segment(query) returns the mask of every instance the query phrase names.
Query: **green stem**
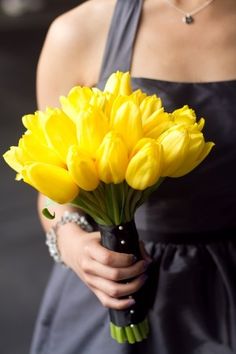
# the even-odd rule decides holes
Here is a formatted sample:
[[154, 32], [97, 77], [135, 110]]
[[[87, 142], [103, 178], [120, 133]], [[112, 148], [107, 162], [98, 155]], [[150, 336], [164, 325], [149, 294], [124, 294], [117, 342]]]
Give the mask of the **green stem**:
[[112, 184], [109, 185], [111, 192], [112, 206], [113, 218], [115, 225], [119, 225], [120, 223], [120, 218], [119, 201], [119, 196], [116, 189], [116, 185]]
[[110, 333], [112, 338], [116, 340], [116, 333], [115, 326], [111, 321], [110, 324]]
[[129, 343], [132, 344], [134, 344], [136, 342], [135, 339], [132, 329], [130, 326], [126, 326], [125, 328], [125, 332]]
[[125, 203], [126, 199], [126, 195], [125, 191], [126, 185], [125, 187], [126, 182], [122, 182], [124, 183], [121, 183], [119, 187], [120, 191], [121, 200], [120, 215], [120, 221], [122, 222], [126, 221], [124, 219]]
[[97, 222], [100, 224], [105, 224], [109, 225], [113, 223], [112, 222], [106, 214], [107, 213], [102, 213], [102, 211], [98, 208], [94, 208], [94, 206], [88, 201], [83, 197], [82, 197], [74, 199], [71, 204], [77, 207], [79, 207], [92, 217]]
[[132, 328], [133, 332], [136, 342], [141, 342], [143, 339], [142, 334], [140, 332], [138, 325], [133, 325], [133, 326]]
[[122, 327], [118, 327], [117, 325], [116, 330], [116, 338], [119, 343], [124, 343], [126, 341], [126, 337], [124, 328]]
[[95, 201], [96, 199], [96, 204], [101, 208], [103, 212], [107, 212], [106, 211], [104, 203], [104, 195], [101, 199], [100, 193], [96, 190], [95, 190], [91, 192], [90, 192], [94, 199]]
[[133, 190], [130, 186], [129, 188], [126, 195], [125, 208], [125, 220], [126, 222], [130, 221], [133, 217], [133, 215], [131, 213], [130, 206], [130, 202], [134, 192], [134, 188]]

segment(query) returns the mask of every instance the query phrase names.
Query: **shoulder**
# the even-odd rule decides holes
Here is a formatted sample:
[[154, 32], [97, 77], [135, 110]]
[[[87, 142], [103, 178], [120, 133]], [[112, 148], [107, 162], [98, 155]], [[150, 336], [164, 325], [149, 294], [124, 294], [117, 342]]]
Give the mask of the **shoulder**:
[[[41, 96], [51, 97], [51, 91], [54, 90], [55, 97], [66, 93], [73, 86], [77, 84], [89, 86], [96, 84], [99, 74], [107, 36], [116, 0], [89, 0], [82, 4], [56, 18], [52, 23], [48, 31], [39, 61], [37, 77], [37, 89], [39, 101], [43, 101], [43, 107], [46, 98], [40, 99]], [[49, 99], [48, 104], [53, 101]], [[46, 90], [50, 90], [49, 94]]]
[[97, 37], [99, 34], [109, 22], [115, 5], [115, 0], [89, 0], [84, 3], [65, 13], [54, 20], [50, 27], [48, 34], [52, 40], [57, 39], [59, 34], [60, 40], [66, 39], [66, 41], [69, 39], [76, 39], [85, 40], [92, 37], [95, 33]]

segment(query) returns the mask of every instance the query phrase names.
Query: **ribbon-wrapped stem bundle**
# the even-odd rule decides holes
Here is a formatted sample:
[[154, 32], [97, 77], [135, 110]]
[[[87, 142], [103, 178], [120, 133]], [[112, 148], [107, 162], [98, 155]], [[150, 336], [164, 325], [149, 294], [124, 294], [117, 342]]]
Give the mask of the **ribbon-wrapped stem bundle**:
[[[132, 91], [129, 73], [116, 72], [110, 76], [103, 91], [98, 89], [78, 86], [73, 88], [66, 97], [60, 97], [61, 107], [51, 108], [23, 116], [23, 121], [26, 131], [19, 141], [18, 146], [12, 146], [4, 155], [4, 159], [17, 173], [16, 179], [24, 181], [55, 202], [62, 204], [69, 204], [78, 207], [91, 216], [98, 223], [101, 233], [101, 241], [104, 246], [118, 252], [134, 253], [140, 259], [138, 237], [134, 222], [135, 211], [161, 183], [167, 177], [180, 177], [190, 172], [204, 160], [215, 143], [205, 141], [202, 131], [205, 122], [202, 117], [198, 122], [195, 112], [187, 105], [172, 112], [166, 112], [159, 97], [155, 95], [150, 96], [140, 90]], [[145, 301], [142, 291], [131, 295], [136, 298], [136, 307], [125, 311], [110, 311], [112, 337], [121, 343], [125, 342], [134, 343], [147, 337], [148, 329], [147, 314], [138, 303]]]

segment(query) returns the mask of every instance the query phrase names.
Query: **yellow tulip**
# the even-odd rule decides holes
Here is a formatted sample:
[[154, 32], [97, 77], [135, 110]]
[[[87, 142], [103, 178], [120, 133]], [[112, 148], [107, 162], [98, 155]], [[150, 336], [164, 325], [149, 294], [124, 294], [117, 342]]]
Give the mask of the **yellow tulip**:
[[48, 164], [42, 163], [34, 163], [27, 166], [22, 170], [22, 175], [25, 182], [28, 183], [41, 193], [46, 196], [58, 203], [62, 204], [67, 203], [71, 201], [78, 195], [79, 189], [71, 176], [68, 171], [60, 167], [54, 166]]
[[164, 153], [164, 164], [163, 169], [162, 176], [179, 177], [185, 175], [191, 171], [202, 162], [209, 153], [214, 145], [214, 143], [210, 142], [205, 143], [204, 137], [199, 128], [202, 128], [202, 122], [200, 125], [196, 123], [192, 125], [177, 125], [171, 128], [167, 131], [161, 135], [158, 141], [162, 144]]
[[12, 168], [19, 173], [17, 179], [19, 179], [21, 171], [24, 167], [26, 165], [30, 164], [34, 162], [40, 162], [54, 165], [62, 167], [65, 167], [65, 165], [55, 152], [52, 149], [38, 141], [34, 134], [29, 131], [27, 131], [22, 137], [19, 142], [17, 147], [13, 146], [3, 156], [8, 165]]
[[65, 115], [63, 111], [59, 109], [49, 109], [46, 111], [47, 117], [44, 128], [45, 129], [45, 133], [49, 146], [57, 153], [61, 160], [65, 162], [67, 157], [68, 151], [71, 145], [77, 144], [76, 127], [72, 120], [66, 115]]
[[148, 96], [142, 101], [140, 105], [140, 109], [142, 117], [142, 121], [145, 122], [151, 114], [152, 114], [161, 108], [162, 104], [161, 99], [155, 95], [151, 95], [153, 96]]
[[30, 133], [27, 131], [20, 140], [19, 143], [19, 147], [22, 148], [23, 153], [24, 151], [24, 156], [25, 164], [31, 162], [43, 162], [64, 167], [65, 165], [62, 160], [55, 151], [48, 146], [44, 145], [39, 141], [35, 140], [35, 135]]
[[47, 142], [45, 134], [44, 129], [45, 122], [47, 118], [47, 116], [44, 112], [38, 111], [37, 111], [33, 114], [31, 114], [23, 116], [22, 119], [23, 124], [27, 130], [33, 134], [36, 140], [41, 142], [41, 144], [47, 145]]
[[75, 86], [77, 87], [72, 88], [69, 93], [67, 97], [62, 96], [60, 97], [60, 101], [62, 109], [74, 122], [75, 123], [77, 122], [79, 113], [84, 109], [84, 107], [88, 105], [90, 101], [91, 97], [93, 97], [93, 92], [91, 88], [85, 87]]
[[182, 166], [174, 172], [171, 176], [172, 177], [180, 177], [190, 172], [202, 162], [210, 152], [212, 148], [215, 144], [213, 142], [209, 142], [205, 143], [203, 135], [201, 132], [190, 134], [190, 138], [187, 156], [186, 157]]
[[189, 107], [188, 105], [184, 105], [183, 107], [172, 112], [173, 119], [176, 124], [194, 124], [196, 121], [196, 115], [194, 110], [190, 108]]
[[21, 148], [14, 146], [12, 146], [3, 156], [4, 159], [7, 164], [14, 170], [19, 174], [24, 166], [24, 162], [25, 158], [24, 157], [24, 153]]
[[112, 129], [119, 133], [122, 137], [128, 148], [129, 152], [133, 149], [139, 139], [143, 137], [143, 133], [141, 117], [139, 107], [132, 102], [132, 100], [127, 99], [124, 103], [122, 99], [120, 107], [117, 102], [116, 111], [113, 111], [110, 124]]
[[148, 95], [139, 89], [135, 90], [137, 91], [131, 92], [133, 93], [129, 96], [133, 101], [134, 103], [140, 106], [141, 104], [147, 96]]
[[165, 113], [163, 108], [160, 108], [154, 112], [148, 117], [145, 119], [143, 119], [143, 128], [144, 136], [156, 139], [165, 131], [169, 129], [170, 127], [174, 125], [171, 115], [166, 112]]
[[95, 163], [95, 161], [83, 151], [76, 146], [72, 146], [69, 151], [67, 158], [67, 163], [68, 169], [73, 178], [79, 187], [87, 191], [91, 191], [97, 188], [99, 181], [98, 175]]
[[145, 138], [140, 139], [136, 144], [132, 150], [130, 155], [129, 156], [130, 159], [140, 150], [148, 143], [151, 143], [155, 140], [151, 138], [143, 137]]
[[128, 72], [124, 73], [117, 71], [117, 72], [112, 74], [108, 79], [105, 86], [104, 90], [105, 92], [109, 92], [116, 96], [121, 95], [125, 95], [123, 96], [129, 95], [132, 93], [131, 82], [130, 74]]
[[83, 150], [87, 152], [91, 157], [95, 158], [96, 152], [102, 141], [109, 129], [109, 125], [107, 117], [103, 113], [102, 111], [94, 107], [89, 106], [84, 111], [80, 113], [79, 118], [77, 122], [77, 134], [78, 146]]
[[127, 182], [133, 189], [140, 190], [144, 190], [149, 187], [153, 185], [157, 182], [159, 178], [161, 173], [162, 163], [162, 149], [161, 145], [156, 143], [155, 139], [141, 139], [144, 141], [138, 143], [134, 150], [137, 151], [130, 161], [128, 165], [125, 178]]
[[121, 136], [116, 132], [110, 131], [104, 138], [97, 152], [97, 165], [99, 177], [103, 182], [108, 183], [113, 183], [117, 184], [123, 181], [125, 177], [126, 170], [128, 163], [128, 150]]
[[161, 144], [163, 148], [163, 163], [161, 175], [163, 177], [168, 176], [172, 176], [175, 171], [179, 169], [183, 164], [187, 155], [188, 151], [190, 138], [188, 132], [184, 127], [178, 126], [173, 126], [162, 134], [156, 141]]

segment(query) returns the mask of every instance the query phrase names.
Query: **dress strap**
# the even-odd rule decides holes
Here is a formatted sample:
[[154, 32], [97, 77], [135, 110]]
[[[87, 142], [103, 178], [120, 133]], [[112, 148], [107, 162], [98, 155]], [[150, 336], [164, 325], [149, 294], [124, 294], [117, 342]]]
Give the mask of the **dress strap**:
[[110, 74], [118, 70], [125, 72], [130, 70], [133, 50], [133, 46], [142, 10], [143, 0], [117, 0], [114, 11], [109, 31], [106, 45], [101, 68], [99, 81], [103, 81], [108, 78]]

